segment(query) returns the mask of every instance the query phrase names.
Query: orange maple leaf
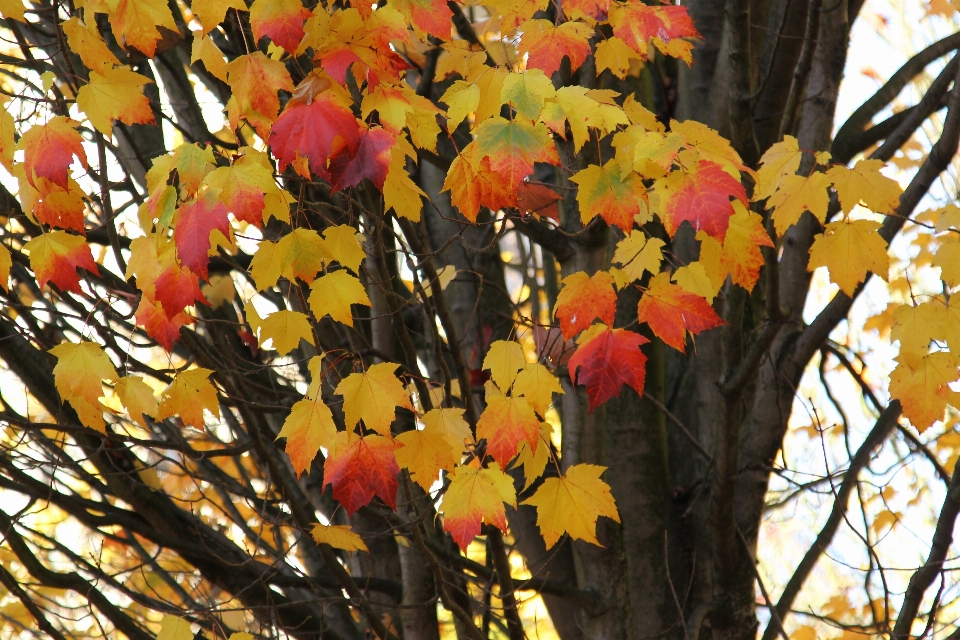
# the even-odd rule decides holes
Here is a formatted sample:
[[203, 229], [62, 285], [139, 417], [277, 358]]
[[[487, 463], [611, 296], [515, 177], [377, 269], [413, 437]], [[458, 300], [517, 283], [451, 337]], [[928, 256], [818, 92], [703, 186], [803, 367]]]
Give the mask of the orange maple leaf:
[[480, 533], [481, 523], [485, 521], [506, 532], [507, 526], [504, 503], [516, 507], [516, 494], [512, 479], [494, 463], [488, 468], [476, 468], [469, 466], [457, 466], [452, 475], [452, 480], [444, 495], [441, 507], [444, 515], [443, 529], [450, 533], [455, 542], [464, 552], [476, 535]]
[[86, 167], [86, 155], [83, 148], [83, 137], [75, 130], [79, 123], [65, 116], [56, 116], [44, 125], [35, 125], [25, 132], [17, 144], [17, 150], [24, 150], [24, 168], [27, 181], [36, 187], [38, 178], [44, 178], [64, 189], [68, 189], [69, 169], [75, 156]]
[[519, 30], [523, 34], [518, 47], [518, 55], [528, 54], [527, 68], [541, 69], [547, 77], [552, 76], [560, 67], [563, 57], [569, 57], [571, 73], [576, 71], [591, 53], [591, 49], [588, 39], [593, 33], [593, 29], [581, 22], [572, 21], [563, 23], [558, 26], [547, 20], [530, 20], [520, 26]]
[[477, 423], [477, 439], [485, 438], [487, 442], [486, 451], [499, 463], [504, 466], [517, 455], [521, 443], [527, 443], [532, 451], [536, 451], [539, 440], [539, 430], [540, 422], [534, 411], [525, 398], [487, 394], [487, 406]]
[[647, 322], [654, 334], [666, 343], [685, 353], [685, 337], [687, 333], [696, 334], [724, 323], [703, 297], [689, 292], [678, 285], [671, 283], [669, 274], [662, 273], [652, 278], [646, 291], [638, 303], [638, 317], [641, 322]]
[[563, 279], [563, 287], [558, 296], [554, 313], [559, 322], [565, 339], [570, 339], [580, 331], [590, 326], [594, 319], [598, 318], [607, 325], [613, 325], [616, 309], [617, 295], [613, 288], [614, 278], [608, 272], [599, 271], [591, 277], [583, 272], [576, 272]]
[[79, 279], [77, 269], [82, 268], [93, 273], [98, 273], [98, 267], [93, 258], [90, 247], [83, 236], [73, 235], [60, 230], [42, 234], [26, 243], [23, 247], [29, 254], [31, 268], [36, 275], [38, 286], [42, 289], [47, 282], [53, 282], [60, 290], [80, 293]]
[[173, 343], [179, 339], [180, 328], [185, 325], [193, 323], [194, 319], [182, 311], [169, 318], [160, 304], [143, 296], [140, 301], [135, 313], [137, 324], [143, 327], [149, 336], [155, 340], [168, 352], [172, 350]]
[[250, 22], [255, 39], [259, 41], [262, 37], [266, 36], [275, 44], [292, 54], [296, 52], [300, 43], [304, 36], [304, 22], [313, 14], [305, 8], [300, 0], [256, 0], [250, 8]]
[[396, 446], [394, 441], [380, 435], [370, 435], [359, 437], [341, 431], [337, 436], [336, 445], [329, 450], [329, 456], [325, 462], [323, 485], [332, 484], [334, 499], [341, 503], [350, 515], [370, 502], [374, 495], [378, 496], [392, 509], [396, 510], [397, 476], [399, 469], [394, 451]]

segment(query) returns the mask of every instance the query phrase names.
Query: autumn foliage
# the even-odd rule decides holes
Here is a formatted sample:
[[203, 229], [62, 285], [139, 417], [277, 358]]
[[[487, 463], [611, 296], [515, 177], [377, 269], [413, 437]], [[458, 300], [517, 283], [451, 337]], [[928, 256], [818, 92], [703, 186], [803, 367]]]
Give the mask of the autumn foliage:
[[[504, 543], [554, 549], [620, 546], [623, 487], [609, 478], [621, 472], [569, 425], [621, 420], [643, 432], [638, 406], [712, 458], [704, 480], [715, 525], [733, 537], [737, 454], [718, 443], [708, 454], [671, 410], [663, 363], [701, 357], [697, 343], [710, 337], [719, 378], [708, 383], [718, 426], [744, 420], [762, 368], [781, 366], [773, 350], [806, 340], [804, 317], [778, 290], [785, 257], [804, 232], [798, 280], [823, 267], [838, 307], [860, 295], [872, 277], [890, 278], [890, 241], [912, 212], [902, 207], [906, 194], [881, 157], [834, 158], [826, 148], [805, 148], [794, 123], [768, 145], [674, 115], [630, 84], [665, 65], [690, 67], [703, 36], [685, 6], [599, 0], [452, 2], [429, 0], [315, 3], [296, 0], [81, 0], [53, 4], [0, 0], [9, 55], [24, 61], [17, 80], [2, 81], [9, 108], [0, 118], [0, 154], [8, 190], [0, 262], [5, 340], [52, 360], [39, 374], [0, 346], [0, 355], [31, 395], [30, 413], [2, 415], [12, 429], [44, 438], [42, 447], [81, 448], [92, 461], [70, 472], [89, 486], [80, 503], [55, 503], [119, 547], [155, 549], [165, 563], [183, 562], [259, 623], [294, 637], [321, 637], [320, 627], [364, 628], [383, 638], [437, 622], [438, 600], [464, 637], [486, 637], [490, 615], [473, 616], [468, 580], [497, 582], [505, 633], [523, 637], [515, 592], [530, 588], [561, 598], [561, 586], [515, 585]], [[960, 284], [960, 209], [950, 205], [922, 214], [937, 238], [928, 262], [940, 268], [944, 294], [916, 298], [887, 310], [899, 353], [885, 383], [917, 435], [951, 414], [960, 372], [960, 302], [948, 292]], [[196, 585], [205, 605], [159, 606], [183, 590], [179, 583], [127, 607], [91, 599], [99, 617], [125, 636], [188, 640], [194, 622], [210, 637], [246, 638], [244, 616], [229, 623]], [[375, 558], [385, 540], [400, 561], [414, 553], [430, 598], [425, 618], [394, 618], [383, 600], [366, 600], [364, 574], [385, 594], [396, 577], [349, 558], [352, 552]], [[154, 510], [139, 488], [171, 495], [169, 507], [200, 523], [153, 538], [118, 516], [121, 501], [157, 530], [172, 511]], [[217, 562], [239, 566], [248, 560], [291, 608], [272, 619], [269, 588], [246, 594]], [[500, 261], [507, 233], [541, 265], [511, 286]], [[312, 613], [311, 594], [355, 608], [358, 616]], [[452, 248], [496, 266], [461, 270], [445, 257]], [[160, 83], [172, 105], [179, 91], [196, 92], [194, 112], [158, 102]], [[203, 102], [215, 103], [224, 128], [209, 132]], [[769, 387], [797, 383], [810, 355]], [[25, 627], [45, 630], [46, 616], [26, 606]], [[20, 565], [43, 585], [60, 587], [35, 571], [11, 542]], [[486, 567], [469, 557], [478, 535], [486, 546]], [[520, 513], [541, 538], [520, 543]], [[178, 450], [183, 472], [150, 451]], [[738, 428], [704, 442], [739, 441]], [[215, 561], [198, 550], [216, 539]], [[34, 63], [33, 51], [48, 51], [51, 62]], [[742, 540], [756, 546], [758, 521]], [[740, 593], [753, 600], [753, 573]], [[811, 349], [826, 348], [828, 329]]]

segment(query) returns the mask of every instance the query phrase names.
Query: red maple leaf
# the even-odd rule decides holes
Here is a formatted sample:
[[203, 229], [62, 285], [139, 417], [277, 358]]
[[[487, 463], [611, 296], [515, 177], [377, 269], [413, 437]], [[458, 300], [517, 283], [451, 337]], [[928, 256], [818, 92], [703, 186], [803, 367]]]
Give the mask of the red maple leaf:
[[622, 329], [605, 328], [581, 345], [569, 360], [568, 367], [573, 374], [576, 384], [586, 386], [591, 411], [606, 402], [611, 398], [619, 395], [624, 384], [629, 384], [642, 398], [644, 386], [646, 357], [639, 348], [642, 344], [649, 343], [648, 339], [634, 332]]
[[699, 38], [700, 36], [687, 12], [687, 8], [682, 6], [649, 6], [639, 2], [621, 4], [614, 26], [613, 33], [636, 51], [645, 53], [648, 40], [655, 38], [667, 43], [676, 38]]
[[41, 235], [27, 242], [23, 247], [30, 255], [30, 264], [35, 274], [39, 288], [43, 288], [48, 281], [53, 282], [60, 290], [80, 293], [79, 279], [77, 269], [82, 268], [94, 273], [98, 273], [98, 267], [93, 258], [90, 247], [83, 236], [69, 234], [63, 231], [53, 231]]
[[333, 150], [335, 138], [341, 138], [340, 149], [356, 149], [359, 144], [361, 130], [352, 112], [327, 93], [321, 93], [308, 102], [291, 100], [274, 124], [268, 141], [278, 161], [281, 172], [299, 156], [307, 158], [311, 172], [329, 181], [330, 175], [326, 166]]
[[679, 179], [681, 183], [670, 190], [670, 195], [663, 200], [660, 216], [666, 230], [672, 238], [683, 221], [689, 221], [697, 231], [702, 230], [722, 243], [729, 225], [729, 219], [735, 213], [730, 198], [732, 197], [740, 201], [746, 208], [748, 204], [743, 184], [726, 172], [720, 164], [705, 160], [700, 160], [691, 171], [675, 171], [665, 180], [672, 182]]
[[649, 287], [640, 300], [638, 307], [638, 317], [641, 322], [647, 322], [653, 332], [667, 344], [685, 353], [685, 333], [698, 334], [703, 331], [720, 325], [725, 324], [703, 297], [687, 291], [678, 285], [670, 283], [668, 273], [662, 273], [651, 279]]
[[523, 212], [527, 212], [552, 219], [560, 223], [558, 203], [562, 198], [550, 188], [544, 185], [524, 181], [520, 185], [517, 194], [517, 207]]
[[341, 139], [335, 140], [335, 147], [331, 154], [329, 169], [331, 187], [333, 192], [346, 188], [357, 186], [364, 178], [368, 178], [382, 192], [391, 157], [390, 151], [397, 138], [381, 127], [373, 127], [362, 131], [357, 145], [352, 148], [344, 141], [341, 147]]
[[399, 469], [394, 452], [396, 446], [393, 441], [383, 436], [371, 435], [360, 437], [350, 435], [355, 439], [351, 442], [347, 442], [347, 432], [340, 432], [337, 445], [325, 462], [323, 485], [332, 484], [334, 499], [341, 503], [347, 511], [351, 515], [361, 507], [369, 503], [374, 495], [378, 496], [392, 509], [396, 509], [397, 479]]
[[[261, 37], [267, 36], [273, 43], [294, 54], [304, 36], [304, 21], [312, 15], [298, 0], [288, 0], [284, 2], [269, 2], [262, 0], [251, 7], [250, 22], [255, 39], [259, 41]], [[260, 5], [265, 8], [259, 10]]]
[[168, 318], [161, 305], [144, 297], [142, 297], [135, 313], [137, 323], [144, 328], [149, 336], [155, 340], [168, 352], [172, 350], [173, 343], [179, 338], [180, 326], [193, 323], [195, 319], [182, 312]]
[[208, 252], [211, 246], [210, 234], [214, 230], [219, 230], [225, 237], [229, 235], [230, 227], [227, 208], [218, 198], [216, 193], [207, 189], [202, 196], [181, 207], [178, 211], [173, 237], [177, 248], [177, 255], [182, 265], [190, 270], [201, 278], [206, 279], [209, 260]]
[[199, 279], [196, 273], [185, 267], [177, 264], [173, 264], [166, 268], [157, 278], [155, 282], [155, 299], [162, 307], [164, 312], [168, 318], [173, 318], [182, 312], [188, 306], [197, 301], [208, 304], [199, 287]]
[[64, 189], [68, 189], [69, 168], [75, 156], [87, 167], [86, 158], [82, 145], [83, 139], [76, 129], [79, 123], [65, 116], [56, 116], [45, 124], [32, 126], [21, 138], [16, 147], [24, 151], [24, 164], [25, 174], [30, 184], [36, 186], [36, 178], [45, 178]]

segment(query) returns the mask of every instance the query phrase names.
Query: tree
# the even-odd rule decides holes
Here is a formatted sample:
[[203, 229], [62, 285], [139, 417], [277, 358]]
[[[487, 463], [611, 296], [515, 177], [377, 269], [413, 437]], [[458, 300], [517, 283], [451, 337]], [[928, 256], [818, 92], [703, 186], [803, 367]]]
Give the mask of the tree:
[[[755, 638], [763, 617], [763, 640], [839, 629], [897, 639], [949, 629], [956, 582], [946, 570], [960, 496], [952, 439], [960, 364], [959, 211], [937, 180], [952, 167], [960, 136], [959, 33], [937, 40], [908, 60], [832, 134], [851, 28], [863, 3], [709, 1], [684, 6], [586, 0], [481, 3], [399, 0], [371, 4], [290, 0], [41, 0], [0, 0], [4, 34], [0, 160], [3, 164], [0, 353], [7, 374], [2, 390], [0, 614], [11, 637], [244, 638], [523, 638], [539, 595], [559, 638]], [[813, 495], [827, 501], [813, 541], [782, 581], [757, 562], [770, 511]], [[832, 544], [848, 533], [855, 537], [837, 553], [862, 565], [862, 610], [845, 593], [804, 610], [821, 622], [803, 625], [796, 609]], [[814, 376], [823, 394], [810, 432], [824, 459], [822, 472], [794, 467], [783, 446], [803, 419], [800, 386]], [[923, 539], [925, 561], [893, 576], [881, 540], [906, 519]], [[900, 346], [896, 362], [881, 361], [838, 333], [843, 328]], [[870, 286], [892, 301], [865, 326], [851, 315]], [[888, 500], [930, 480], [909, 506], [894, 512]], [[830, 300], [804, 315], [826, 289], [813, 280], [817, 268], [833, 283]], [[910, 85], [921, 97], [895, 114], [889, 108]], [[890, 464], [910, 471], [910, 482], [878, 468]], [[930, 528], [916, 514], [923, 508], [937, 516]]]

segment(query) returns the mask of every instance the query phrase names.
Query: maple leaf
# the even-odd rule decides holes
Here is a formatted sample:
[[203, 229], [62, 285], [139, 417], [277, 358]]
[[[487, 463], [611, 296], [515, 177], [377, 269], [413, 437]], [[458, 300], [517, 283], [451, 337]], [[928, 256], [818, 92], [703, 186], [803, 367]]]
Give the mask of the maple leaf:
[[329, 456], [324, 464], [323, 486], [333, 484], [333, 498], [342, 504], [349, 516], [370, 502], [375, 494], [392, 509], [396, 510], [397, 478], [399, 471], [394, 451], [396, 446], [392, 440], [376, 434], [359, 437], [341, 431], [337, 436], [336, 445], [329, 450]]
[[314, 281], [311, 287], [311, 293], [308, 300], [311, 309], [316, 317], [321, 318], [328, 313], [334, 320], [353, 327], [353, 316], [350, 308], [352, 304], [372, 306], [363, 285], [358, 278], [341, 269], [337, 271], [330, 272]]
[[741, 183], [726, 172], [720, 164], [706, 160], [701, 160], [690, 170], [675, 171], [655, 184], [655, 188], [661, 195], [660, 217], [668, 234], [673, 237], [682, 222], [687, 221], [697, 230], [702, 230], [722, 242], [734, 210], [730, 198], [738, 199], [744, 206], [748, 205], [744, 188]]
[[[710, 266], [711, 276], [721, 276], [713, 281], [717, 290], [725, 277], [729, 273], [733, 282], [748, 290], [752, 290], [759, 278], [761, 268], [765, 262], [760, 247], [775, 247], [765, 228], [760, 215], [750, 211], [735, 201], [734, 206], [736, 212], [730, 219], [730, 224], [721, 249], [711, 251], [710, 243], [719, 246], [717, 241], [703, 232], [697, 233], [697, 239], [701, 241], [701, 261], [705, 267]], [[705, 260], [706, 254], [717, 256], [717, 261]]]
[[552, 548], [563, 534], [567, 533], [572, 539], [579, 539], [602, 547], [596, 537], [596, 524], [598, 516], [605, 516], [619, 523], [619, 514], [609, 486], [599, 478], [607, 467], [588, 464], [577, 464], [568, 468], [565, 475], [559, 478], [547, 478], [535, 494], [521, 504], [537, 506], [537, 523], [548, 549]]
[[877, 213], [892, 214], [898, 209], [902, 190], [896, 181], [881, 174], [880, 170], [885, 164], [880, 160], [862, 159], [853, 168], [837, 165], [828, 170], [827, 174], [831, 179], [836, 190], [844, 213], [848, 213], [861, 201], [869, 209]]
[[756, 174], [756, 180], [752, 200], [757, 201], [766, 199], [773, 195], [781, 186], [785, 178], [794, 175], [798, 169], [802, 158], [802, 153], [795, 137], [786, 135], [782, 141], [770, 146], [760, 159], [760, 167]]
[[643, 60], [644, 56], [638, 53], [624, 42], [621, 38], [615, 36], [601, 40], [597, 43], [595, 59], [598, 75], [607, 69], [619, 79], [624, 80], [632, 65]]
[[871, 272], [886, 280], [889, 267], [889, 257], [887, 251], [887, 243], [879, 234], [880, 223], [872, 220], [852, 220], [848, 218], [837, 222], [829, 223], [823, 234], [816, 237], [810, 249], [810, 258], [808, 270], [812, 271], [818, 267], [828, 267], [831, 281], [838, 285], [845, 294], [852, 295], [858, 285], [865, 280], [867, 272]]
[[177, 210], [173, 237], [177, 247], [177, 255], [182, 265], [205, 280], [208, 274], [209, 254], [211, 247], [211, 234], [219, 232], [226, 238], [230, 233], [230, 225], [226, 206], [220, 200], [215, 189], [206, 189], [203, 193]]
[[612, 260], [615, 263], [622, 265], [624, 272], [630, 282], [640, 279], [646, 270], [655, 276], [660, 270], [660, 266], [663, 259], [662, 250], [666, 243], [658, 238], [648, 238], [642, 231], [634, 230], [622, 240], [618, 242]]
[[422, 204], [421, 199], [427, 197], [423, 191], [410, 177], [406, 169], [406, 154], [399, 143], [391, 149], [391, 160], [383, 187], [384, 207], [385, 211], [392, 209], [397, 215], [408, 219], [414, 222], [419, 222]]
[[368, 129], [362, 129], [355, 149], [350, 148], [342, 138], [336, 138], [329, 162], [330, 183], [333, 192], [358, 185], [367, 177], [382, 192], [391, 160], [391, 150], [396, 138], [382, 127], [372, 127]]
[[395, 363], [384, 362], [372, 365], [363, 373], [352, 373], [340, 381], [335, 390], [336, 394], [343, 396], [343, 409], [348, 430], [353, 429], [362, 419], [366, 428], [386, 436], [390, 436], [390, 426], [394, 419], [396, 407], [414, 410], [400, 380], [396, 376], [394, 371], [400, 366]]
[[481, 98], [481, 88], [475, 83], [458, 80], [451, 84], [439, 100], [449, 106], [446, 113], [447, 121], [447, 130], [452, 133], [469, 114], [476, 111], [480, 104]]
[[194, 637], [191, 629], [191, 625], [188, 620], [176, 617], [168, 614], [162, 618], [160, 631], [157, 636], [157, 640], [190, 640]]
[[555, 95], [555, 89], [550, 78], [538, 69], [532, 69], [519, 73], [510, 73], [504, 81], [501, 93], [501, 102], [505, 104], [512, 103], [517, 110], [518, 114], [533, 120], [537, 119], [544, 105], [545, 100]]
[[90, 69], [99, 69], [104, 65], [120, 65], [120, 61], [116, 57], [109, 49], [103, 40], [98, 29], [95, 24], [88, 26], [79, 17], [75, 16], [61, 23], [61, 27], [66, 37], [70, 50], [80, 57], [81, 61]]
[[[279, 273], [292, 282], [297, 278], [307, 283], [311, 283], [324, 264], [331, 262], [334, 258], [323, 240], [316, 231], [300, 227], [294, 230], [283, 237], [276, 245], [276, 251], [279, 268]], [[264, 243], [261, 241], [261, 248], [258, 253], [263, 250]]]
[[581, 219], [585, 225], [599, 214], [608, 224], [617, 226], [628, 232], [633, 226], [635, 216], [641, 215], [641, 204], [647, 200], [646, 191], [639, 176], [631, 172], [622, 180], [617, 160], [610, 160], [602, 168], [596, 165], [591, 165], [572, 176], [570, 180], [578, 184], [577, 200], [580, 206]]
[[473, 443], [473, 436], [469, 426], [463, 418], [464, 409], [454, 408], [434, 408], [423, 415], [422, 420], [426, 428], [443, 434], [449, 446], [458, 458], [465, 448], [466, 444]]
[[74, 178], [68, 178], [68, 189], [63, 189], [45, 178], [35, 179], [36, 188], [26, 180], [23, 165], [17, 165], [13, 167], [12, 173], [18, 180], [20, 202], [23, 210], [34, 222], [85, 233], [85, 215], [84, 192]]
[[324, 240], [327, 247], [338, 262], [355, 273], [359, 273], [359, 267], [367, 255], [360, 243], [357, 230], [349, 225], [340, 225], [326, 228], [323, 233]]
[[[633, 125], [614, 135], [612, 143], [616, 150], [616, 158], [620, 166], [622, 178], [632, 170], [648, 179], [663, 178], [676, 160], [684, 144], [684, 137], [672, 133], [668, 134], [648, 129], [643, 125]], [[660, 183], [667, 188], [668, 193], [682, 182], [682, 176], [678, 175], [671, 183], [665, 180]], [[693, 161], [694, 157], [688, 157], [684, 160]], [[677, 174], [684, 173], [678, 170]]]
[[69, 169], [75, 156], [86, 167], [86, 155], [83, 149], [83, 139], [75, 128], [80, 124], [66, 116], [56, 116], [43, 125], [35, 125], [26, 131], [20, 139], [16, 148], [24, 152], [24, 163], [25, 176], [30, 184], [36, 186], [38, 178], [44, 178], [64, 189], [69, 187]]
[[[703, 297], [711, 305], [726, 277], [725, 273], [722, 279], [708, 276], [705, 265], [710, 263], [702, 261], [696, 261], [675, 270], [671, 280], [687, 291]], [[711, 238], [707, 237], [709, 241], [716, 242]], [[721, 282], [716, 284], [717, 280]]]
[[560, 68], [563, 56], [570, 60], [570, 73], [575, 72], [592, 52], [588, 40], [593, 33], [593, 29], [581, 22], [572, 21], [563, 23], [558, 26], [547, 20], [529, 20], [518, 28], [523, 33], [518, 49], [518, 55], [528, 55], [526, 68], [539, 69], [549, 78]]
[[277, 92], [281, 90], [293, 92], [294, 88], [292, 81], [283, 63], [269, 58], [261, 52], [257, 51], [251, 54], [239, 56], [227, 65], [227, 82], [234, 93], [227, 107], [232, 129], [237, 129], [239, 118], [244, 118], [253, 126], [262, 139], [267, 140], [271, 135], [271, 126], [277, 118], [280, 104]]
[[947, 405], [947, 399], [952, 392], [948, 385], [960, 378], [960, 362], [955, 354], [941, 351], [925, 355], [915, 367], [909, 367], [897, 357], [899, 364], [890, 375], [889, 389], [892, 396], [900, 400], [903, 408], [903, 413], [921, 433], [935, 422], [942, 419]]
[[312, 345], [314, 344], [313, 329], [306, 315], [298, 312], [283, 309], [272, 313], [263, 320], [260, 326], [260, 341], [261, 345], [269, 339], [273, 340], [274, 349], [281, 355], [286, 355], [295, 348], [299, 347], [301, 338]]
[[[344, 103], [344, 97], [339, 91], [330, 89], [331, 85], [312, 98], [310, 102], [291, 100], [273, 126], [269, 141], [270, 146], [278, 160], [281, 172], [299, 157], [307, 159], [311, 172], [329, 181], [328, 161], [334, 150], [334, 141], [339, 138], [340, 149], [356, 150], [360, 142], [360, 127], [352, 112]], [[351, 152], [347, 150], [346, 155], [351, 156]]]
[[208, 378], [214, 372], [208, 369], [198, 367], [179, 372], [172, 383], [164, 390], [158, 410], [157, 418], [162, 420], [176, 414], [180, 416], [183, 422], [200, 430], [204, 429], [205, 423], [202, 410], [206, 409], [215, 416], [220, 416], [219, 402], [216, 389]]
[[191, 144], [184, 143], [178, 146], [174, 151], [172, 158], [172, 168], [176, 169], [180, 184], [190, 194], [196, 194], [205, 177], [215, 169], [215, 160], [212, 149], [208, 146], [201, 146], [195, 143]]
[[576, 19], [582, 17], [591, 20], [601, 21], [605, 19], [610, 6], [610, 0], [567, 0], [563, 6], [563, 10], [566, 15], [572, 19]]
[[182, 312], [176, 314], [169, 318], [160, 303], [151, 300], [143, 295], [135, 313], [137, 324], [143, 327], [149, 336], [155, 340], [168, 352], [172, 350], [173, 343], [179, 338], [180, 329], [183, 325], [193, 323], [194, 319]]
[[616, 5], [610, 12], [609, 22], [613, 28], [614, 35], [620, 38], [635, 51], [646, 57], [648, 49], [648, 42], [652, 40], [655, 46], [666, 55], [680, 58], [690, 64], [692, 60], [691, 52], [692, 44], [684, 38], [701, 38], [684, 6], [647, 6], [638, 1]]
[[703, 297], [687, 291], [681, 287], [671, 283], [669, 274], [661, 273], [652, 278], [646, 291], [638, 303], [638, 317], [641, 322], [647, 322], [654, 334], [666, 343], [685, 353], [685, 337], [687, 333], [696, 334], [724, 323]]
[[614, 281], [613, 276], [606, 272], [600, 271], [589, 277], [583, 272], [573, 273], [562, 281], [563, 286], [557, 298], [554, 314], [559, 321], [564, 339], [570, 339], [580, 331], [590, 326], [594, 319], [598, 318], [607, 325], [612, 325], [616, 311], [617, 296], [612, 286]]
[[254, 152], [236, 159], [230, 167], [220, 167], [207, 174], [203, 181], [209, 188], [219, 190], [219, 198], [238, 220], [248, 222], [262, 229], [265, 215], [277, 217], [282, 221], [289, 220], [287, 204], [293, 201], [293, 197], [277, 186], [273, 179], [272, 166], [268, 160], [264, 163]]
[[955, 287], [960, 285], [960, 238], [956, 233], [952, 233], [940, 238], [940, 244], [936, 254], [931, 262], [932, 266], [941, 268], [941, 279], [951, 287]]
[[147, 427], [144, 416], [156, 417], [158, 410], [158, 403], [154, 395], [153, 389], [145, 383], [142, 377], [128, 375], [121, 377], [114, 387], [114, 392], [128, 412], [131, 418], [142, 426]]
[[468, 466], [459, 466], [453, 471], [451, 482], [444, 495], [441, 507], [444, 517], [443, 526], [464, 553], [470, 543], [480, 532], [482, 522], [493, 525], [505, 532], [507, 527], [504, 503], [516, 507], [516, 492], [511, 478], [501, 470], [497, 464], [493, 463], [487, 468], [475, 468]]
[[168, 5], [164, 0], [117, 0], [114, 4], [115, 8], [110, 14], [110, 23], [116, 40], [139, 50], [148, 58], [153, 58], [156, 52], [157, 43], [162, 37], [161, 28], [178, 33], [178, 28]]
[[93, 273], [98, 273], [98, 265], [94, 262], [91, 250], [84, 237], [57, 230], [42, 234], [32, 239], [23, 246], [24, 250], [29, 253], [30, 265], [36, 276], [38, 287], [42, 290], [47, 282], [53, 282], [60, 290], [80, 293], [79, 278], [76, 269], [82, 268]]
[[194, 0], [191, 4], [191, 10], [199, 20], [203, 28], [203, 32], [206, 33], [212, 30], [224, 20], [228, 9], [233, 9], [239, 11], [247, 11], [246, 4], [241, 0]]
[[8, 287], [10, 271], [12, 267], [12, 257], [9, 250], [4, 246], [0, 244], [0, 287], [5, 291], [9, 291]]
[[542, 475], [551, 457], [551, 440], [553, 432], [553, 427], [550, 423], [544, 422], [540, 424], [540, 443], [535, 452], [524, 442], [521, 446], [520, 451], [512, 468], [516, 469], [522, 466], [524, 471], [524, 485], [521, 491], [525, 491], [532, 483]]
[[98, 400], [103, 395], [102, 380], [116, 380], [118, 375], [109, 358], [97, 343], [89, 342], [72, 343], [63, 342], [48, 351], [58, 359], [53, 371], [55, 385], [62, 398], [70, 403], [86, 426], [104, 432], [105, 427], [102, 415], [104, 408]]
[[483, 206], [495, 211], [505, 207], [511, 207], [517, 205], [517, 197], [522, 180], [515, 185], [511, 183], [512, 176], [506, 176], [492, 170], [490, 157], [477, 161], [477, 148], [475, 142], [470, 144], [452, 161], [443, 185], [442, 191], [450, 191], [451, 203], [458, 208], [463, 216], [472, 222], [476, 222], [480, 207]]
[[440, 479], [440, 470], [453, 470], [455, 466], [460, 460], [459, 452], [455, 452], [449, 445], [444, 433], [438, 430], [427, 427], [422, 430], [413, 430], [402, 433], [396, 437], [396, 441], [403, 445], [395, 450], [397, 462], [401, 468], [406, 468], [410, 473], [411, 479], [418, 483], [425, 491], [429, 491], [431, 486]]
[[308, 397], [295, 403], [276, 438], [286, 438], [285, 450], [298, 477], [309, 468], [321, 447], [329, 449], [334, 446], [337, 435], [336, 427], [330, 410], [319, 397], [319, 393], [312, 398]]
[[303, 23], [313, 14], [305, 8], [300, 0], [255, 0], [250, 8], [250, 22], [255, 40], [259, 40], [263, 37], [267, 37], [274, 43], [290, 53], [295, 53], [304, 35]]
[[318, 544], [327, 544], [333, 548], [343, 550], [348, 552], [359, 551], [367, 552], [368, 550], [360, 535], [354, 532], [349, 525], [325, 525], [316, 523], [311, 530], [311, 534], [314, 540]]
[[613, 107], [614, 111], [619, 113], [619, 118], [609, 121], [606, 116], [611, 105], [603, 105], [590, 96], [596, 93], [584, 87], [570, 86], [558, 89], [554, 96], [545, 100], [540, 119], [549, 129], [562, 138], [567, 139], [566, 129], [568, 125], [572, 136], [575, 150], [577, 153], [590, 138], [590, 127], [598, 129], [604, 134], [615, 128], [617, 124], [628, 124], [626, 118], [619, 108]]
[[527, 363], [517, 376], [514, 384], [513, 393], [518, 396], [523, 396], [540, 416], [544, 416], [547, 409], [553, 402], [553, 394], [563, 394], [564, 392], [557, 378], [543, 364], [538, 363]]
[[76, 100], [77, 105], [87, 116], [93, 126], [108, 137], [112, 135], [112, 121], [118, 120], [126, 124], [151, 124], [156, 121], [148, 99], [142, 94], [142, 86], [153, 81], [130, 70], [119, 68], [105, 68], [102, 73], [91, 70], [88, 83], [79, 89]]
[[197, 274], [186, 267], [172, 262], [157, 277], [154, 283], [155, 299], [162, 307], [168, 319], [178, 315], [188, 306], [192, 306], [196, 302], [207, 303], [199, 286], [199, 278]]
[[642, 398], [644, 386], [646, 357], [638, 347], [650, 341], [637, 333], [623, 329], [613, 329], [603, 325], [596, 325], [578, 339], [579, 347], [570, 359], [568, 365], [576, 383], [587, 387], [587, 392], [591, 411], [620, 394], [623, 385], [628, 383]]
[[212, 38], [201, 33], [194, 36], [191, 51], [191, 66], [202, 61], [206, 71], [223, 82], [227, 81], [228, 74], [227, 69], [227, 63], [222, 52]]
[[511, 387], [519, 371], [525, 366], [526, 360], [520, 345], [513, 341], [498, 340], [491, 344], [482, 364], [483, 369], [489, 369], [493, 380], [501, 390], [506, 391]]
[[451, 31], [451, 21], [453, 13], [444, 0], [391, 0], [390, 5], [409, 18], [410, 22], [415, 29], [434, 36], [442, 40], [449, 40]]
[[808, 211], [822, 223], [824, 222], [829, 204], [829, 195], [827, 189], [831, 184], [831, 180], [826, 174], [819, 172], [814, 172], [810, 176], [788, 175], [781, 177], [779, 184], [779, 189], [767, 200], [767, 207], [774, 209], [772, 217], [777, 234], [783, 236], [790, 227], [798, 222], [803, 212]]
[[739, 155], [732, 147], [729, 142], [716, 131], [701, 123], [694, 120], [688, 120], [681, 123], [673, 119], [670, 123], [671, 134], [679, 136], [683, 139], [683, 144], [686, 149], [695, 153], [696, 157], [720, 164], [726, 172], [734, 176], [739, 176], [739, 172], [750, 171], [743, 163]]
[[504, 177], [509, 185], [516, 189], [526, 176], [532, 173], [535, 161], [559, 165], [559, 158], [547, 127], [542, 123], [530, 124], [521, 120], [511, 122], [499, 117], [494, 117], [482, 122], [476, 129], [476, 152], [480, 159], [490, 158], [490, 169]]
[[477, 439], [487, 439], [486, 452], [504, 466], [517, 455], [521, 442], [527, 442], [534, 451], [537, 447], [540, 422], [534, 411], [525, 398], [486, 394], [487, 406], [477, 422]]
[[517, 208], [523, 213], [531, 213], [537, 216], [550, 218], [559, 224], [560, 220], [558, 203], [562, 198], [547, 186], [524, 180], [519, 186], [517, 193]]

